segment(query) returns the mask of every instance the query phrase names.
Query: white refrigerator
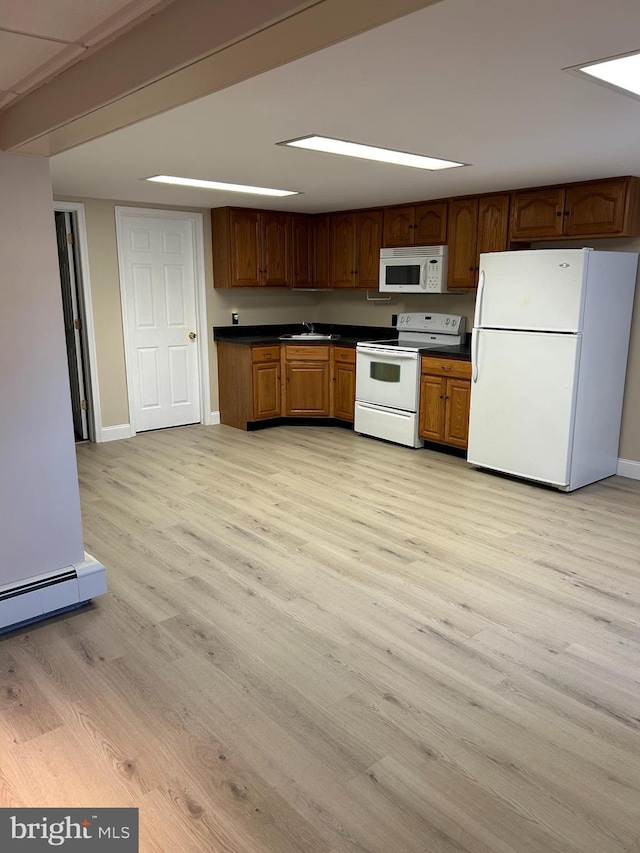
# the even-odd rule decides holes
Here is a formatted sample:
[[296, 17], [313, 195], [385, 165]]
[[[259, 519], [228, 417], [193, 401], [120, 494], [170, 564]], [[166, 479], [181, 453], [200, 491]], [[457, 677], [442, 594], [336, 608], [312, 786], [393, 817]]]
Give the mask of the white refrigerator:
[[482, 254], [472, 341], [472, 379], [468, 455], [469, 464], [548, 484], [567, 492], [616, 473], [619, 438], [630, 328], [638, 260], [637, 253], [596, 251], [591, 249], [543, 249]]

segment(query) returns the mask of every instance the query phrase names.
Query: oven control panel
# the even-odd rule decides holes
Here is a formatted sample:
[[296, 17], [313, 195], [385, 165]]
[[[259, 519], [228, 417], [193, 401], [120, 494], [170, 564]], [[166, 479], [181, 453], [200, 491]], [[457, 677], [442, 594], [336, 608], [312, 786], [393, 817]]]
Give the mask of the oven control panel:
[[465, 335], [466, 318], [461, 315], [411, 312], [398, 315], [396, 326], [399, 332], [425, 332], [458, 335]]

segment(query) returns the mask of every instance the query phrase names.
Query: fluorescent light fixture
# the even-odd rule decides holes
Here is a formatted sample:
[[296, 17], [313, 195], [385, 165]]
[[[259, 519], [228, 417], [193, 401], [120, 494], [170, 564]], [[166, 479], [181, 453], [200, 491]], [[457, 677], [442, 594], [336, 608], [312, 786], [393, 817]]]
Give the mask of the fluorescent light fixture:
[[565, 69], [571, 72], [588, 75], [596, 80], [625, 94], [630, 94], [636, 97], [640, 97], [640, 50], [631, 53]]
[[156, 175], [144, 179], [152, 182], [156, 182], [200, 188], [276, 197], [283, 197], [300, 194], [296, 191], [283, 190], [213, 181], [203, 180], [163, 175]]
[[467, 164], [443, 159], [394, 150], [316, 135], [312, 135], [283, 142], [277, 144], [293, 147], [302, 148], [327, 153], [335, 154], [428, 170], [439, 170], [463, 166]]

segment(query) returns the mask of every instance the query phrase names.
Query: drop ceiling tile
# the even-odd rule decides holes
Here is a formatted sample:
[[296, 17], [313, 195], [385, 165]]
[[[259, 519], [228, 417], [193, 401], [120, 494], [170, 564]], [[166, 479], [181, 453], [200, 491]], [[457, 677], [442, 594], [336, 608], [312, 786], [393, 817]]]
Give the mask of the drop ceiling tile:
[[0, 31], [0, 90], [13, 90], [21, 79], [43, 64], [50, 61], [64, 50], [65, 46], [61, 44]]
[[[27, 3], [23, 0], [0, 0], [0, 28], [4, 28], [71, 41], [79, 41], [86, 43], [92, 43], [127, 24], [131, 20], [160, 4], [161, 0], [98, 0], [55, 0], [31, 0]], [[84, 37], [91, 33], [91, 38], [86, 42]]]

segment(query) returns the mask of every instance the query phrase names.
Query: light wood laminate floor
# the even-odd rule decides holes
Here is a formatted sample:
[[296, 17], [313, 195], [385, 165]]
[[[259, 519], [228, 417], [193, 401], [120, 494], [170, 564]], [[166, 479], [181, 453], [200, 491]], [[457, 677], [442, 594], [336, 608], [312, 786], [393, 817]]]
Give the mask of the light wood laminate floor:
[[609, 853], [640, 853], [640, 482], [615, 477], [568, 495], [476, 471], [459, 458], [387, 445], [338, 428], [281, 427], [248, 434], [228, 428], [198, 426], [144, 434], [128, 441], [78, 447], [87, 550], [107, 565], [110, 592], [88, 609], [0, 639], [0, 805], [139, 806], [142, 850], [164, 853]]

